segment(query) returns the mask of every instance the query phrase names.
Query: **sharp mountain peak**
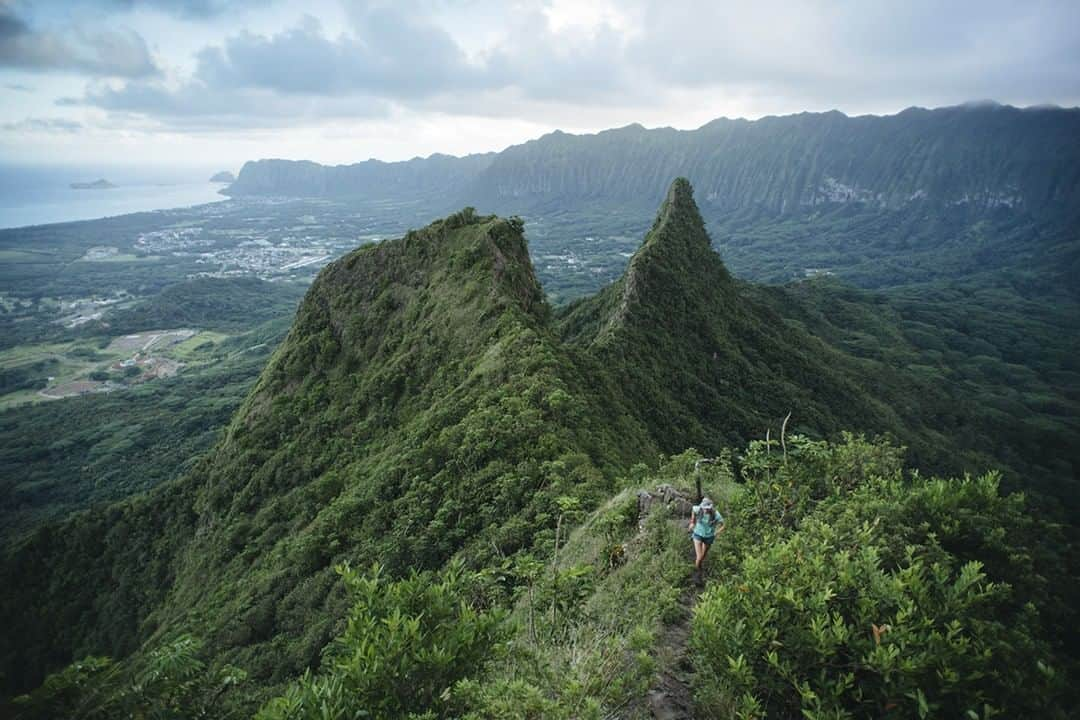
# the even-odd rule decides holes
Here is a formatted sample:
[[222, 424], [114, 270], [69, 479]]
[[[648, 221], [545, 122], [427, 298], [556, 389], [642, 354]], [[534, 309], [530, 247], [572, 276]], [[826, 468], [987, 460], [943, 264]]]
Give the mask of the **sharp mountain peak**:
[[688, 292], [701, 279], [706, 279], [713, 288], [732, 288], [732, 280], [721, 259], [712, 248], [705, 224], [694, 198], [692, 185], [685, 177], [679, 177], [672, 182], [652, 226], [641, 247], [631, 260], [624, 276], [622, 300], [612, 323], [623, 321], [633, 305], [643, 303], [648, 305], [665, 304], [661, 296]]

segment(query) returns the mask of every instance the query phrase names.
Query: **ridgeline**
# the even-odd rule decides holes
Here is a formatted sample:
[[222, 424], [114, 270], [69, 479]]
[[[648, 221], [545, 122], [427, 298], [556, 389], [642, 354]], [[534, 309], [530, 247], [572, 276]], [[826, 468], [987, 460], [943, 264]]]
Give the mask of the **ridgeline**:
[[[906, 487], [899, 450], [840, 432], [887, 435], [910, 448], [916, 465], [931, 472], [982, 471], [994, 461], [927, 424], [924, 409], [905, 400], [936, 391], [929, 381], [855, 357], [784, 320], [762, 294], [734, 281], [712, 248], [688, 180], [675, 179], [652, 227], [621, 281], [556, 313], [546, 303], [518, 218], [481, 217], [469, 207], [421, 230], [354, 251], [325, 268], [305, 296], [291, 329], [217, 445], [182, 478], [126, 501], [43, 527], [6, 553], [0, 666], [7, 693], [37, 687], [47, 674], [86, 654], [126, 658], [118, 672], [144, 678], [163, 658], [197, 649], [199, 667], [182, 691], [217, 714], [255, 710], [275, 694], [263, 717], [312, 717], [319, 696], [401, 717], [406, 710], [430, 716], [518, 717], [499, 697], [537, 708], [533, 717], [596, 716], [635, 707], [656, 668], [636, 664], [611, 696], [574, 698], [546, 669], [579, 631], [615, 644], [592, 644], [595, 659], [645, 655], [684, 578], [680, 541], [668, 520], [643, 521], [640, 535], [630, 487], [666, 477], [676, 483], [690, 482], [693, 451], [657, 467], [659, 453], [681, 454], [687, 447], [724, 459], [712, 480], [743, 524], [746, 552], [761, 544], [758, 565], [743, 567], [736, 551], [725, 562], [759, 584], [746, 586], [763, 610], [788, 593], [764, 584], [774, 570], [792, 571], [788, 557], [763, 550], [778, 542], [819, 560], [820, 566], [797, 567], [807, 584], [858, 591], [852, 576], [872, 584], [876, 593], [892, 581], [880, 573], [957, 586], [953, 596], [935, 585], [878, 599], [889, 616], [943, 609], [935, 623], [966, 619], [969, 606], [989, 608], [976, 621], [1015, 619], [1032, 659], [1027, 669], [994, 675], [978, 664], [992, 660], [947, 656], [949, 672], [981, 672], [986, 680], [933, 680], [933, 642], [952, 643], [963, 628], [935, 640], [920, 629], [908, 640], [930, 654], [916, 676], [882, 659], [872, 672], [899, 673], [873, 700], [879, 713], [902, 707], [978, 708], [978, 697], [998, 709], [1011, 682], [1041, 677], [1041, 700], [1025, 696], [1008, 706], [1056, 710], [1065, 707], [1057, 667], [1071, 664], [1056, 633], [1069, 619], [1071, 585], [1021, 581], [1022, 565], [995, 534], [984, 536], [985, 521], [1005, 512], [1003, 524], [1023, 525], [1019, 498], [1000, 499], [995, 481]], [[809, 708], [868, 708], [857, 695], [841, 649], [834, 657], [837, 675], [817, 699], [765, 676], [767, 665], [802, 678], [809, 655], [759, 660], [758, 654], [803, 648], [793, 637], [759, 648], [761, 638], [722, 636], [739, 618], [722, 615], [716, 593], [705, 595], [693, 632], [707, 666], [698, 667], [704, 711], [758, 714], [750, 701], [766, 703], [770, 718]], [[1044, 562], [1050, 577], [1066, 578], [1061, 552], [1040, 546], [1038, 528], [1024, 524], [1015, 552]], [[859, 548], [901, 537], [926, 552], [881, 551], [887, 562], [860, 555]], [[531, 654], [484, 665], [512, 634]], [[833, 554], [820, 555], [816, 532], [836, 553], [857, 553], [859, 567], [837, 570]], [[614, 615], [617, 598], [642, 612], [640, 635]], [[1017, 639], [980, 626], [970, 642], [996, 648]], [[416, 682], [414, 707], [396, 695], [405, 676]], [[755, 441], [793, 414], [781, 440]], [[954, 502], [963, 531], [948, 525], [944, 506]], [[813, 608], [840, 629], [827, 598]], [[35, 695], [41, 713], [54, 699], [47, 687]], [[1006, 582], [1017, 586], [1016, 605], [999, 593]], [[891, 536], [858, 529], [882, 521]], [[919, 503], [938, 526], [919, 525]], [[963, 563], [985, 562], [988, 579]], [[738, 664], [746, 652], [760, 678]], [[309, 667], [324, 674], [292, 684]], [[841, 648], [847, 635], [820, 641]]]

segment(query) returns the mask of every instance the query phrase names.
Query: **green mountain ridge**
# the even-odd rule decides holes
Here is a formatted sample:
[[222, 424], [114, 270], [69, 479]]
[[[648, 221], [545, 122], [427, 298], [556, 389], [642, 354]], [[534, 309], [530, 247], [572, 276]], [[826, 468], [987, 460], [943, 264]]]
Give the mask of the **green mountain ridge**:
[[946, 469], [944, 442], [928, 438], [918, 411], [903, 397], [926, 392], [929, 387], [891, 367], [861, 363], [819, 339], [791, 326], [759, 292], [734, 280], [711, 246], [688, 180], [675, 180], [654, 224], [622, 278], [595, 295], [558, 311], [561, 335], [575, 344], [587, 346], [618, 379], [638, 416], [667, 453], [676, 453], [690, 446], [711, 453], [726, 447], [741, 447], [791, 412], [795, 428], [821, 437], [855, 426], [870, 432], [891, 432], [899, 436], [920, 464]]
[[330, 167], [276, 160], [248, 163], [230, 192], [236, 197], [267, 195], [330, 198], [340, 201], [410, 203], [421, 197], [434, 213], [469, 205], [525, 215], [535, 230], [547, 237], [546, 224], [574, 234], [559, 238], [561, 247], [591, 252], [586, 238], [618, 236], [651, 220], [651, 199], [663, 195], [671, 178], [684, 175], [693, 183], [710, 234], [735, 276], [762, 282], [787, 282], [816, 274], [832, 274], [864, 288], [890, 288], [961, 279], [1014, 285], [1025, 297], [1040, 296], [1057, 303], [1060, 292], [1074, 305], [1080, 295], [1077, 213], [1080, 203], [1080, 109], [1011, 107], [985, 103], [933, 109], [911, 108], [895, 115], [850, 117], [834, 111], [745, 120], [718, 119], [694, 130], [631, 126], [584, 135], [554, 132], [497, 153], [459, 158], [440, 156], [403, 162]]
[[[238, 653], [263, 681], [296, 673], [316, 661], [335, 613], [324, 611], [325, 621], [302, 628], [279, 617], [287, 605], [318, 611], [334, 584], [329, 562], [345, 552], [360, 558], [377, 558], [398, 571], [418, 563], [437, 566], [476, 533], [486, 533], [473, 547], [495, 541], [509, 552], [527, 542], [521, 523], [488, 526], [502, 516], [542, 515], [554, 489], [576, 478], [600, 478], [595, 462], [612, 469], [630, 463], [629, 443], [648, 449], [648, 438], [620, 421], [594, 429], [581, 423], [602, 411], [586, 406], [585, 378], [564, 358], [541, 323], [549, 312], [533, 276], [519, 222], [477, 217], [469, 210], [406, 237], [356, 251], [324, 270], [303, 301], [293, 329], [270, 362], [217, 449], [180, 483], [124, 505], [123, 515], [133, 514], [123, 539], [134, 537], [168, 566], [159, 570], [176, 580], [151, 583], [158, 589], [174, 586], [168, 598], [103, 591], [104, 582], [65, 587], [60, 609], [13, 628], [6, 646], [20, 651], [5, 662], [7, 677], [40, 664], [28, 660], [58, 616], [83, 633], [74, 647], [106, 647], [113, 655], [131, 651], [134, 638], [192, 623], [206, 629], [216, 647]], [[47, 597], [52, 565], [29, 561], [42, 555], [72, 556], [90, 564], [85, 576], [130, 575], [130, 547], [100, 549], [119, 533], [113, 513], [73, 519], [74, 531], [40, 532], [13, 557], [27, 592]], [[168, 537], [149, 538], [158, 513], [185, 518], [183, 528]], [[301, 644], [282, 657], [274, 638], [282, 632], [302, 633]], [[20, 615], [32, 609], [21, 596], [8, 595], [5, 609]], [[398, 516], [430, 519], [433, 525], [395, 523]], [[595, 403], [616, 419], [621, 413], [602, 398]], [[261, 570], [252, 575], [251, 562], [257, 557]]]
[[453, 557], [482, 568], [495, 558], [556, 548], [567, 502], [592, 510], [613, 494], [634, 466], [693, 446], [708, 454], [744, 445], [793, 412], [792, 431], [830, 437], [844, 429], [893, 434], [912, 449], [916, 464], [937, 470], [983, 470], [990, 457], [934, 430], [911, 398], [933, 391], [930, 383], [868, 364], [789, 323], [729, 274], [712, 247], [687, 179], [673, 182], [651, 230], [621, 280], [594, 296], [555, 312], [548, 306], [531, 265], [520, 219], [478, 215], [469, 208], [416, 232], [353, 252], [325, 267], [305, 296], [291, 330], [217, 444], [186, 476], [142, 496], [41, 529], [3, 558], [5, 627], [1, 671], [10, 690], [31, 688], [49, 670], [86, 653], [145, 656], [149, 649], [187, 630], [198, 632], [215, 667], [228, 663], [245, 669], [255, 685], [239, 702], [248, 708], [308, 668], [317, 666], [349, 603], [332, 568], [344, 560], [359, 566], [379, 561], [393, 577], [411, 570], [437, 570]]
[[1029, 108], [981, 104], [933, 109], [911, 108], [895, 115], [850, 117], [836, 111], [746, 120], [717, 119], [695, 130], [646, 129], [637, 124], [585, 136], [557, 131], [497, 153], [454, 158], [441, 155], [399, 163], [369, 163], [330, 167], [278, 160], [247, 163], [229, 192], [235, 196], [252, 195], [393, 198], [440, 186], [423, 178], [441, 178], [448, 172], [456, 173], [455, 182], [440, 185], [458, 191], [448, 202], [522, 211], [592, 202], [636, 206], [660, 193], [673, 176], [687, 176], [698, 189], [707, 217], [715, 212], [754, 209], [781, 214], [822, 206], [852, 204], [893, 209], [913, 204], [964, 207], [983, 213], [999, 208], [1020, 209], [1033, 214], [1075, 213], [1080, 190], [1075, 137], [1080, 129], [1080, 109]]

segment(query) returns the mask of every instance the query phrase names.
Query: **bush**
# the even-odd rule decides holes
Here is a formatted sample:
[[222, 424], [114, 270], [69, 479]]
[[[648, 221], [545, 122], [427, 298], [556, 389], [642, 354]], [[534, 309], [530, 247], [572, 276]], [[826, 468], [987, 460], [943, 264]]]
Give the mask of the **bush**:
[[218, 705], [225, 692], [243, 682], [247, 674], [228, 664], [215, 671], [209, 670], [199, 656], [202, 650], [202, 642], [186, 633], [154, 649], [139, 667], [102, 657], [87, 657], [48, 677], [41, 687], [30, 694], [16, 698], [13, 704], [14, 716], [20, 720], [43, 720], [62, 717], [72, 720], [110, 720], [114, 718], [146, 718], [178, 720], [209, 717], [230, 718], [234, 715]]
[[[1004, 581], [1018, 576], [1031, 560], [1024, 530], [1030, 523], [1019, 498], [998, 496], [996, 476], [956, 481], [915, 479], [911, 484], [894, 477], [869, 477], [860, 488], [823, 500], [784, 540], [745, 549], [736, 575], [710, 588], [696, 608], [691, 641], [699, 677], [699, 698], [703, 714], [718, 717], [768, 717], [843, 718], [868, 717], [1064, 717], [1063, 681], [1041, 606], [1047, 604], [1037, 584], [1014, 585]], [[1011, 553], [1006, 557], [995, 551], [1004, 536], [1010, 537]]]
[[475, 673], [496, 649], [506, 632], [501, 610], [478, 611], [463, 599], [470, 596], [470, 585], [479, 579], [464, 570], [460, 563], [453, 562], [439, 575], [415, 572], [401, 581], [388, 579], [378, 564], [362, 575], [346, 565], [337, 568], [355, 602], [348, 616], [346, 631], [331, 643], [324, 659], [324, 671], [318, 675], [307, 673], [281, 696], [269, 702], [257, 715], [258, 720], [292, 720], [334, 717], [420, 718], [438, 716], [453, 685]]

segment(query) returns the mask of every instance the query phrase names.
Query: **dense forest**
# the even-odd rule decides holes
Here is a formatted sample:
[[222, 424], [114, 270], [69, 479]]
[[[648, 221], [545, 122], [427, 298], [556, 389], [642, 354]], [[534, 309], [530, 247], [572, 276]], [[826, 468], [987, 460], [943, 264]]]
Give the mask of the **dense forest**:
[[36, 403], [8, 410], [0, 418], [0, 538], [25, 532], [47, 519], [59, 519], [73, 511], [140, 492], [183, 474], [217, 439], [288, 328], [288, 317], [266, 322], [247, 332], [200, 349], [203, 365], [171, 378], [117, 392], [98, 394], [66, 400], [63, 413], [52, 403]]
[[[1065, 717], [1075, 704], [1075, 446], [1077, 397], [1069, 394], [1071, 337], [1053, 339], [1060, 318], [1047, 318], [1035, 364], [1016, 369], [1029, 315], [944, 314], [930, 292], [879, 296], [820, 280], [777, 289], [735, 281], [715, 251], [687, 180], [678, 179], [621, 278], [595, 295], [553, 309], [536, 277], [520, 219], [482, 216], [469, 208], [404, 237], [360, 248], [325, 267], [306, 294], [290, 330], [210, 451], [152, 490], [42, 526], [7, 546], [2, 559], [3, 678], [11, 712], [23, 717], [146, 715], [307, 717], [642, 717], [656, 680], [682, 672], [699, 717]], [[730, 520], [702, 594], [687, 590], [686, 538], [677, 502], [642, 515], [638, 492], [666, 483], [687, 498], [701, 480]], [[692, 651], [688, 670], [669, 652], [679, 631]], [[704, 455], [716, 459], [704, 473], [695, 470]]]

